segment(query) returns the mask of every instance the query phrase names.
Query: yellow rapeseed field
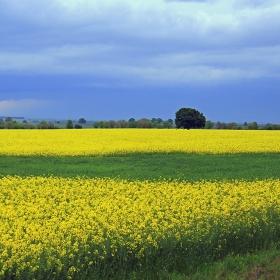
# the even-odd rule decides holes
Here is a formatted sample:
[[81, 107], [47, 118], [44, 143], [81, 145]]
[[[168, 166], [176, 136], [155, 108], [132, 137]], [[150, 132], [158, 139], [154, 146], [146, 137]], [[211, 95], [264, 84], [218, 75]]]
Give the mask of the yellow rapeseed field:
[[[115, 257], [123, 266], [132, 259], [144, 259], [158, 250], [164, 255], [176, 248], [195, 258], [198, 253], [202, 255], [213, 251], [218, 253], [235, 245], [235, 240], [242, 247], [269, 241], [273, 234], [278, 232], [280, 211], [280, 180], [267, 180], [250, 182], [240, 181], [202, 181], [194, 183], [167, 180], [153, 181], [129, 181], [118, 179], [104, 179], [45, 177], [30, 177], [8, 176], [0, 178], [0, 278], [9, 275], [21, 276], [24, 280], [24, 273], [33, 276], [40, 272], [41, 277], [46, 273], [60, 274], [64, 270], [70, 280], [74, 273], [96, 267], [108, 258], [111, 264]], [[198, 245], [202, 249], [195, 251]]]
[[10, 155], [17, 156], [21, 155], [30, 156], [85, 156], [108, 155], [120, 155], [140, 153], [171, 153], [175, 152], [192, 153], [228, 154], [243, 153], [280, 153], [280, 131], [242, 131], [235, 130], [231, 131], [227, 130], [178, 130], [172, 129], [168, 130], [152, 129], [89, 129], [85, 130], [0, 130], [0, 155]]
[[[181, 261], [183, 266], [218, 259], [232, 252], [250, 252], [259, 248], [264, 248], [271, 243], [279, 243], [280, 203], [280, 180], [256, 180], [252, 182], [239, 180], [227, 181], [201, 181], [192, 183], [180, 180], [130, 181], [118, 178], [94, 178], [78, 177], [77, 178], [0, 176], [0, 279], [80, 279], [82, 274], [85, 280], [89, 276], [98, 279], [112, 279], [117, 270], [132, 270], [143, 265], [143, 269], [152, 268], [155, 262], [159, 262], [159, 267], [176, 267]], [[280, 131], [218, 130], [102, 129], [88, 129], [84, 130], [0, 130], [0, 156], [103, 156], [137, 154], [168, 153], [231, 154], [242, 153], [280, 153]], [[112, 269], [110, 276], [103, 275]]]

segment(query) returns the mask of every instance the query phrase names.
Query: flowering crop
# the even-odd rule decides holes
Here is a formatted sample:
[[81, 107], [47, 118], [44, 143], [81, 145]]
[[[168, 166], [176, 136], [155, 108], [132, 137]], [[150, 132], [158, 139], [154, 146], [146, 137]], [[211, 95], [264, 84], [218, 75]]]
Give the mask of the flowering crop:
[[79, 273], [101, 276], [106, 271], [112, 275], [117, 271], [124, 270], [128, 271], [142, 266], [151, 267], [158, 265], [167, 269], [179, 268], [180, 264], [185, 267], [196, 262], [213, 259], [231, 252], [239, 252], [256, 249], [272, 242], [278, 242], [280, 215], [280, 180], [269, 180], [248, 182], [244, 181], [201, 181], [193, 183], [175, 180], [143, 181], [145, 182], [103, 178], [104, 179], [78, 177], [74, 179], [55, 177], [30, 177], [8, 176], [0, 178], [0, 278], [21, 277], [25, 279], [33, 278], [52, 279], [78, 278]]
[[173, 153], [175, 152], [194, 153], [229, 154], [242, 153], [280, 153], [280, 131], [247, 131], [191, 130], [187, 130], [131, 129], [101, 130], [103, 129], [89, 129], [86, 130], [0, 130], [0, 155], [27, 156], [84, 156], [107, 155], [122, 155], [140, 153]]
[[[191, 183], [184, 181], [162, 179], [155, 181], [129, 181], [121, 179], [75, 177], [77, 178], [1, 176], [0, 181], [0, 279], [82, 279], [110, 279], [117, 275], [124, 279], [120, 272], [128, 273], [137, 270], [152, 270], [158, 267], [170, 270], [186, 269], [204, 261], [214, 260], [231, 253], [240, 253], [254, 250], [279, 241], [280, 203], [280, 180], [232, 181], [202, 181]], [[164, 130], [125, 129], [107, 130], [90, 129], [86, 130], [0, 130], [0, 156], [102, 156], [136, 154], [169, 153], [231, 154], [240, 153], [280, 153], [280, 131], [272, 131]]]

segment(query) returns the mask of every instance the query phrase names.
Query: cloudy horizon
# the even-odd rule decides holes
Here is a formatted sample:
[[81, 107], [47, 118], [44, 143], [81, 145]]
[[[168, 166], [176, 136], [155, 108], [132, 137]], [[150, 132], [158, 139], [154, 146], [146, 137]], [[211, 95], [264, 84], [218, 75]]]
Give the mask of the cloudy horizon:
[[151, 1], [107, 0], [48, 0], [34, 1], [2, 0], [0, 4], [0, 33], [1, 37], [0, 52], [0, 115], [22, 115], [28, 118], [54, 118], [119, 119], [159, 117], [165, 119], [174, 118], [176, 111], [182, 107], [194, 108], [202, 112], [206, 118], [213, 121], [236, 122], [280, 123], [279, 107], [280, 101], [280, 2], [275, 0], [213, 0], [187, 1], [155, 0]]

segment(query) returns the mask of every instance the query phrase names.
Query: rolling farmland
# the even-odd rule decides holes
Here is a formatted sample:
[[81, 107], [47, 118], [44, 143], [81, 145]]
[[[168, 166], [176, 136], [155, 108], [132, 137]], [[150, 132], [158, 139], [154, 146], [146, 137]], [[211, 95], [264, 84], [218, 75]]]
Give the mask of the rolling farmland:
[[20, 279], [163, 279], [163, 273], [192, 273], [202, 263], [218, 261], [230, 255], [254, 252], [279, 244], [280, 196], [279, 166], [280, 144], [280, 133], [276, 131], [160, 130], [129, 129], [107, 130], [92, 130], [70, 130], [40, 131], [2, 130], [0, 136], [0, 221], [0, 277]]

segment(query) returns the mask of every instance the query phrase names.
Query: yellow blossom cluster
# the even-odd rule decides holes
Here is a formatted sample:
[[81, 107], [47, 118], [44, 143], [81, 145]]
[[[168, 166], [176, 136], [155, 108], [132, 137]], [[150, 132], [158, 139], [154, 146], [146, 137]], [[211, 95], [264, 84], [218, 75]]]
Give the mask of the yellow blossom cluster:
[[172, 129], [168, 130], [152, 129], [112, 129], [108, 130], [102, 129], [86, 129], [84, 130], [4, 130], [0, 131], [0, 155], [25, 156], [80, 156], [111, 155], [122, 155], [140, 153], [172, 153], [176, 152], [189, 153], [232, 154], [241, 153], [280, 153], [280, 131], [276, 131], [222, 130], [178, 130]]
[[59, 273], [66, 269], [69, 280], [75, 272], [78, 272], [109, 258], [111, 263], [115, 257], [123, 264], [131, 258], [140, 260], [158, 249], [163, 253], [172, 251], [177, 245], [186, 253], [197, 244], [202, 244], [205, 252], [211, 247], [218, 252], [229, 246], [239, 244], [244, 247], [251, 242], [260, 242], [273, 240], [273, 234], [277, 235], [280, 213], [280, 180], [240, 181], [202, 181], [191, 183], [185, 181], [171, 180], [142, 181], [129, 181], [118, 178], [92, 178], [30, 177], [9, 176], [0, 178], [0, 277], [30, 273], [41, 271]]

